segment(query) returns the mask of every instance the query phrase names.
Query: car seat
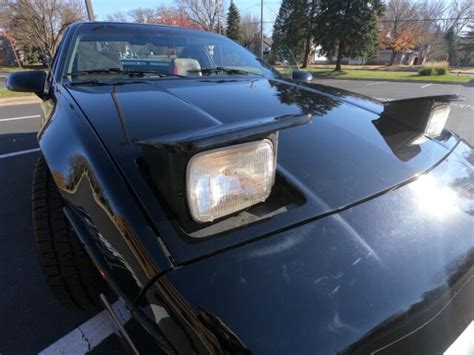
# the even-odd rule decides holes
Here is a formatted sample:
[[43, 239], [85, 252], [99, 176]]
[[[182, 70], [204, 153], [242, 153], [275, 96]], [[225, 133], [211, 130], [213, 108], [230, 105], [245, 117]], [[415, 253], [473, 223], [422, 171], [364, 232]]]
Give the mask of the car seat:
[[76, 57], [77, 61], [77, 71], [83, 71], [101, 69], [107, 70], [106, 69], [114, 68], [122, 69], [122, 64], [120, 60], [119, 55], [109, 52], [102, 52], [97, 50], [95, 42], [80, 42], [78, 46]]

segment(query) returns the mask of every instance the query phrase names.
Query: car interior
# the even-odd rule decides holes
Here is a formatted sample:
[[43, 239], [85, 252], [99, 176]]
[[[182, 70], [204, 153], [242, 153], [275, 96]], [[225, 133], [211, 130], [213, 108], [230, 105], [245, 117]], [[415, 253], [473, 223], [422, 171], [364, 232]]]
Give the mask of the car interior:
[[84, 41], [79, 41], [73, 53], [73, 58], [71, 68], [68, 68], [68, 72], [79, 72], [93, 70], [122, 69], [128, 70], [153, 71], [159, 74], [171, 74], [183, 76], [201, 76], [200, 68], [211, 68], [216, 66], [213, 56], [213, 52], [214, 46], [208, 46], [191, 44], [184, 46], [171, 45], [166, 43], [130, 43], [107, 41]]

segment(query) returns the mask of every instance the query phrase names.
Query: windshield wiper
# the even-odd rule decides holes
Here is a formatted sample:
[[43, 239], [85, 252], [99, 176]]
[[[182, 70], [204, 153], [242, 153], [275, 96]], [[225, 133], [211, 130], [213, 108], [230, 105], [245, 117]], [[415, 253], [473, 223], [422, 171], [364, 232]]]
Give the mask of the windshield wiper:
[[129, 70], [118, 68], [110, 68], [106, 69], [98, 69], [79, 71], [72, 72], [66, 73], [66, 76], [88, 75], [103, 74], [125, 74], [125, 75], [142, 77], [148, 75], [148, 74], [160, 77], [184, 77], [179, 75], [175, 74], [144, 70]]
[[114, 81], [106, 82], [108, 81], [90, 80], [75, 80], [68, 83], [68, 84], [72, 86], [86, 85], [99, 86], [123, 85], [130, 84], [148, 84], [151, 82], [144, 80], [132, 80], [118, 81]]
[[207, 74], [216, 73], [221, 73], [223, 72], [230, 75], [235, 74], [239, 75], [243, 74], [248, 75], [253, 75], [264, 76], [261, 74], [257, 73], [240, 69], [233, 68], [229, 67], [221, 67], [217, 67], [211, 68], [191, 69], [186, 72], [191, 73], [201, 73], [205, 75]]

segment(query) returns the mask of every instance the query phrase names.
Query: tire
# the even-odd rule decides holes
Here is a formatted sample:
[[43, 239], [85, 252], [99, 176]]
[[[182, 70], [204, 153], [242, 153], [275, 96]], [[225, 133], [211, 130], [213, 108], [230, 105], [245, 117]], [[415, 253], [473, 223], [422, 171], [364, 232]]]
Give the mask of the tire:
[[49, 287], [59, 302], [67, 308], [85, 310], [96, 310], [101, 308], [100, 293], [108, 294], [110, 292], [105, 281], [101, 276], [63, 213], [64, 201], [52, 178], [43, 156], [41, 154], [37, 162], [33, 178], [32, 199], [32, 212], [33, 232], [39, 257], [39, 261]]

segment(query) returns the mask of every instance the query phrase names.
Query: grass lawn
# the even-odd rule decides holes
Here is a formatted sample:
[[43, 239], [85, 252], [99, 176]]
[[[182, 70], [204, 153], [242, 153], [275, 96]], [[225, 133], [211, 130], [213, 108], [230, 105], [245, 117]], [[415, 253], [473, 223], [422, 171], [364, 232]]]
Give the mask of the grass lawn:
[[0, 99], [5, 98], [19, 97], [30, 96], [35, 95], [32, 93], [20, 92], [16, 92], [10, 91], [4, 87], [0, 87]]
[[14, 71], [19, 71], [21, 70], [17, 67], [8, 67], [0, 66], [0, 72], [7, 73], [16, 72]]
[[[455, 75], [451, 74], [436, 76], [421, 76], [416, 73], [408, 72], [387, 71], [377, 70], [346, 69], [344, 68], [342, 72], [336, 72], [333, 70], [318, 69], [311, 66], [306, 69], [312, 73], [315, 78], [365, 79], [382, 80], [387, 80], [418, 81], [440, 82], [465, 83], [474, 82], [474, 77], [465, 75]], [[290, 74], [293, 69], [291, 68], [276, 68], [284, 74]]]
[[33, 65], [23, 65], [21, 69], [18, 67], [10, 67], [0, 66], [0, 73], [8, 73], [21, 71], [38, 70], [46, 70], [46, 67], [42, 66], [44, 65], [35, 64]]

